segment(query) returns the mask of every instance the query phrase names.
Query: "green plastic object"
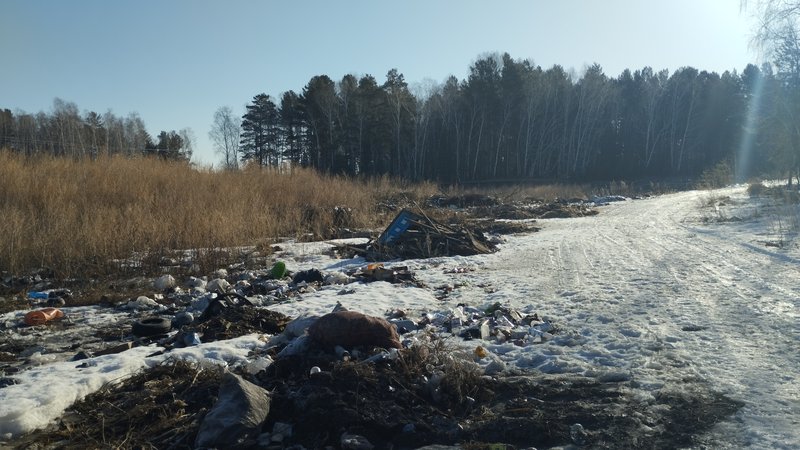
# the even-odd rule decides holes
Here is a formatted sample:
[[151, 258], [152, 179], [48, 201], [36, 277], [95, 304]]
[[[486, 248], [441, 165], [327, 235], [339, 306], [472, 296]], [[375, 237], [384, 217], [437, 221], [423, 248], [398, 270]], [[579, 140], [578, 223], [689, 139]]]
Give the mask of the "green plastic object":
[[283, 278], [286, 274], [286, 266], [284, 262], [278, 260], [273, 266], [271, 270], [271, 275], [273, 279], [279, 279]]

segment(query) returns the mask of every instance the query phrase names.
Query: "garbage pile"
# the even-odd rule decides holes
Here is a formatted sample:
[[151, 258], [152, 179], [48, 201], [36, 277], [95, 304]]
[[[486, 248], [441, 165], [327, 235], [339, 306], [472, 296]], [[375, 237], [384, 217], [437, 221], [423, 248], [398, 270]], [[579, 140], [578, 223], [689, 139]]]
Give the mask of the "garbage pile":
[[[423, 286], [406, 266], [396, 266], [372, 263], [346, 271], [323, 271], [314, 269], [292, 272], [286, 269], [285, 263], [278, 261], [271, 268], [249, 271], [244, 270], [229, 273], [224, 269], [219, 269], [211, 280], [192, 277], [180, 285], [172, 275], [164, 275], [151, 281], [151, 286], [156, 292], [93, 306], [75, 308], [72, 291], [60, 287], [28, 292], [23, 300], [15, 300], [16, 312], [0, 323], [0, 373], [12, 374], [38, 364], [63, 360], [82, 361], [98, 356], [119, 353], [133, 348], [155, 343], [169, 350], [257, 333], [280, 334], [291, 319], [266, 307], [288, 301], [302, 301], [302, 296], [327, 286], [343, 286], [355, 283], [382, 282]], [[114, 315], [113, 321], [89, 322], [101, 312]], [[70, 348], [65, 351], [64, 342], [70, 342]], [[354, 292], [345, 288], [339, 294]]]
[[[20, 449], [54, 441], [68, 448], [103, 447], [288, 449], [337, 448], [341, 449], [418, 448], [427, 445], [468, 445], [472, 448], [494, 448], [576, 446], [621, 448], [633, 442], [651, 448], [690, 447], [697, 443], [692, 439], [736, 411], [742, 405], [708, 391], [682, 396], [664, 394], [646, 404], [621, 383], [602, 383], [588, 378], [566, 375], [550, 377], [519, 373], [509, 376], [499, 367], [482, 369], [480, 361], [490, 356], [480, 345], [473, 354], [448, 346], [429, 326], [446, 327], [468, 337], [489, 327], [485, 339], [514, 339], [514, 329], [527, 326], [529, 333], [546, 333], [535, 315], [526, 315], [497, 304], [481, 311], [461, 305], [449, 314], [427, 316], [412, 327], [397, 310], [387, 320], [338, 307], [319, 318], [299, 317], [286, 324], [283, 331], [269, 340], [266, 354], [253, 355], [260, 363], [216, 369], [180, 361], [167, 361], [119, 383], [111, 384], [72, 406], [61, 420], [49, 429], [29, 434], [16, 442]], [[247, 309], [253, 306], [236, 303], [226, 307]], [[636, 415], [619, 415], [619, 411], [636, 411]]]
[[374, 261], [394, 259], [408, 259], [427, 258], [445, 256], [464, 256], [493, 253], [497, 250], [496, 245], [484, 236], [482, 232], [464, 227], [457, 227], [442, 224], [422, 214], [417, 214], [404, 208], [394, 219], [378, 238], [363, 245], [343, 245], [339, 246], [340, 253], [361, 256], [370, 261]]
[[581, 200], [561, 200], [557, 201], [545, 203], [538, 202], [519, 204], [503, 204], [474, 208], [469, 212], [476, 217], [492, 217], [496, 219], [517, 220], [563, 218], [580, 217], [597, 215], [598, 211], [594, 207], [598, 205], [593, 202], [589, 202]]
[[517, 202], [505, 202], [493, 197], [478, 195], [451, 197], [438, 196], [430, 199], [429, 204], [438, 207], [444, 207], [461, 211], [474, 218], [486, 218], [510, 220], [522, 220], [581, 217], [598, 215], [596, 207], [609, 205], [609, 203], [627, 201], [627, 197], [617, 195], [599, 196], [594, 196], [588, 199], [575, 198], [569, 199], [559, 199], [549, 202], [533, 199]]

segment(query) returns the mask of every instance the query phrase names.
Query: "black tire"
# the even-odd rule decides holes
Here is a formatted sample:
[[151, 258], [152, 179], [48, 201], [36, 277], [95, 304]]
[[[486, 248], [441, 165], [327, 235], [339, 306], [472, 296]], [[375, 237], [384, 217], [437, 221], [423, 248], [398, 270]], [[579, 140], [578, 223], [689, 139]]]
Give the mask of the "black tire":
[[171, 321], [169, 319], [157, 317], [152, 317], [143, 319], [133, 322], [132, 331], [135, 336], [142, 337], [146, 337], [159, 335], [168, 333], [172, 327]]

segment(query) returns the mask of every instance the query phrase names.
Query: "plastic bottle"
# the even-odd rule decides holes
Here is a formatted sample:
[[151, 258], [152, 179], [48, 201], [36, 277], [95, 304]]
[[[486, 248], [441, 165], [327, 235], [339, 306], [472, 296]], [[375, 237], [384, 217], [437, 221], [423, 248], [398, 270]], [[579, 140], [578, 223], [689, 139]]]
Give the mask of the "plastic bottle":
[[32, 326], [44, 324], [51, 320], [63, 318], [65, 314], [60, 310], [56, 308], [45, 308], [38, 310], [32, 311], [26, 314], [24, 320], [25, 324]]

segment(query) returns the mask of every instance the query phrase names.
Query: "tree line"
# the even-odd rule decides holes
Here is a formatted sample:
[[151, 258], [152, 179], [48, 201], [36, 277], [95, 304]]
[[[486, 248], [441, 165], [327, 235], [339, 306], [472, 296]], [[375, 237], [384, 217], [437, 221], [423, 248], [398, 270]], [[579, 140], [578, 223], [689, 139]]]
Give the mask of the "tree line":
[[796, 110], [798, 68], [790, 64], [798, 54], [789, 45], [774, 64], [749, 65], [740, 73], [730, 70], [720, 74], [684, 66], [672, 73], [645, 68], [610, 77], [595, 63], [578, 76], [557, 65], [544, 69], [527, 60], [513, 59], [508, 53], [487, 55], [476, 60], [463, 81], [452, 76], [442, 83], [413, 90], [395, 68], [389, 71], [381, 84], [371, 74], [358, 78], [350, 73], [337, 82], [326, 75], [313, 76], [300, 93], [288, 90], [277, 99], [263, 93], [254, 96], [240, 120], [226, 107], [216, 112], [211, 136], [227, 168], [236, 168], [240, 162], [279, 167], [293, 165], [313, 167], [327, 173], [372, 176], [389, 174], [415, 180], [433, 180], [449, 183], [536, 179], [565, 180], [693, 177], [722, 162], [735, 166], [741, 177], [799, 168]]
[[[372, 76], [345, 75], [338, 83], [326, 75], [313, 76], [300, 92], [287, 91], [278, 100], [264, 93], [254, 96], [241, 119], [227, 106], [216, 111], [210, 137], [223, 156], [224, 168], [238, 168], [242, 163], [276, 167], [309, 166], [326, 173], [365, 176], [392, 175], [414, 180], [433, 180], [445, 183], [492, 181], [616, 179], [693, 177], [722, 162], [732, 166], [741, 179], [754, 174], [800, 173], [800, 43], [795, 32], [786, 32], [773, 46], [774, 63], [720, 74], [684, 66], [672, 73], [647, 67], [610, 77], [595, 63], [578, 75], [557, 65], [547, 69], [506, 54], [484, 55], [472, 64], [465, 80], [450, 77], [442, 83], [412, 88], [397, 69], [390, 70], [382, 83]], [[103, 115], [91, 111], [81, 115], [74, 103], [55, 99], [52, 113], [31, 114], [0, 109], [0, 147], [30, 155], [41, 153], [75, 157], [154, 154], [169, 159], [188, 159], [192, 151], [191, 130], [164, 131], [151, 138], [137, 113], [120, 118], [109, 111]]]
[[81, 114], [76, 104], [55, 98], [52, 113], [41, 112], [33, 114], [18, 111], [14, 113], [8, 108], [0, 109], [0, 149], [4, 148], [30, 156], [42, 154], [80, 158], [88, 157], [93, 158], [103, 155], [121, 155], [130, 156], [153, 155], [166, 159], [188, 161], [193, 151], [193, 139], [192, 130], [185, 128], [180, 130], [162, 131], [154, 138], [147, 132], [144, 122], [136, 112], [124, 117], [117, 116], [110, 111], [102, 114], [92, 111]]

